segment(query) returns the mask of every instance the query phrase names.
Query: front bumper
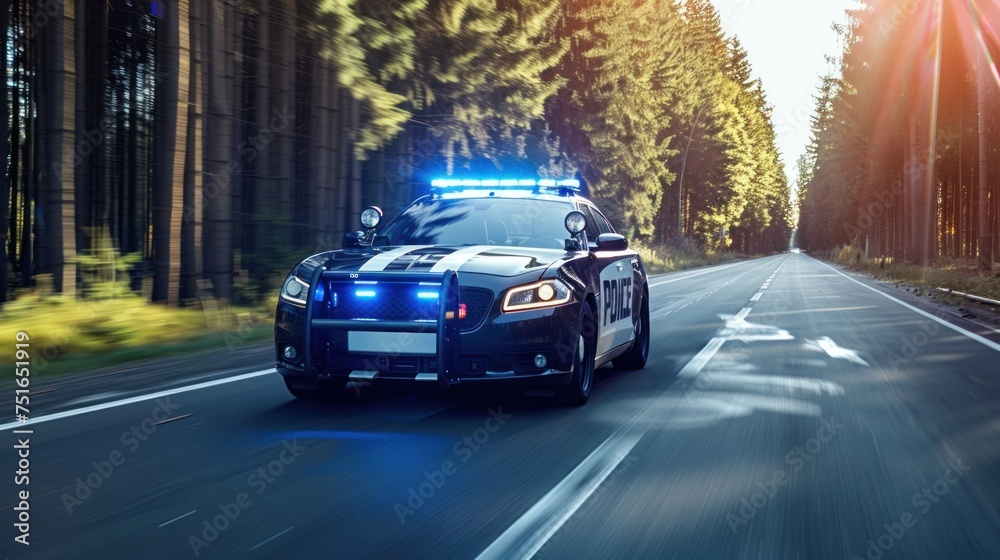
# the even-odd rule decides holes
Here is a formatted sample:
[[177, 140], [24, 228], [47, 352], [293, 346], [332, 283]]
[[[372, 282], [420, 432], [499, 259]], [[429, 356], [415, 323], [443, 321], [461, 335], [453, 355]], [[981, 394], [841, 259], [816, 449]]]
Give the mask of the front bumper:
[[[425, 320], [420, 322], [368, 320], [361, 321], [323, 319], [314, 296], [315, 287], [319, 281], [343, 281], [344, 273], [319, 271], [312, 285], [306, 309], [279, 300], [275, 322], [276, 368], [282, 375], [313, 380], [335, 379], [361, 381], [436, 382], [443, 387], [466, 382], [531, 383], [559, 384], [570, 382], [580, 325], [579, 301], [552, 308], [503, 314], [500, 309], [500, 290], [496, 290], [485, 318], [471, 330], [462, 332], [457, 320], [460, 301], [457, 274], [448, 272], [438, 275], [389, 273], [364, 276], [370, 282], [419, 282], [423, 285], [440, 282], [443, 301], [436, 321]], [[290, 345], [299, 349], [299, 359], [289, 361], [283, 357], [284, 348]], [[545, 357], [545, 365], [538, 368], [534, 358], [540, 354]]]

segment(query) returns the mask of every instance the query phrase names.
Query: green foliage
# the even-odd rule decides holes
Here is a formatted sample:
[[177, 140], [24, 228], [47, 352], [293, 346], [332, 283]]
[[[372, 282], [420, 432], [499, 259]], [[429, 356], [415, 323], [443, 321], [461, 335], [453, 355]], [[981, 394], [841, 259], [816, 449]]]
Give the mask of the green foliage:
[[131, 289], [129, 272], [142, 261], [142, 253], [133, 253], [122, 256], [112, 244], [107, 230], [103, 229], [94, 236], [93, 245], [86, 254], [77, 254], [76, 259], [79, 274], [82, 281], [82, 297], [89, 299], [111, 299], [135, 296]]
[[365, 158], [366, 152], [385, 145], [401, 132], [412, 114], [402, 106], [408, 99], [391, 86], [410, 77], [413, 71], [415, 46], [413, 21], [426, 6], [426, 0], [323, 0], [319, 6], [316, 27], [320, 36], [327, 38], [327, 47], [322, 54], [336, 65], [338, 83], [362, 104], [362, 122], [355, 138], [355, 157]]
[[669, 129], [678, 96], [682, 67], [681, 19], [677, 9], [670, 4], [651, 0], [632, 3], [631, 10], [623, 10], [617, 2], [601, 1], [583, 7], [573, 6], [564, 32], [571, 42], [571, 49], [559, 71], [568, 79], [553, 110], [553, 126], [589, 184], [591, 196], [600, 202], [613, 221], [624, 226], [627, 234], [644, 238], [652, 237], [656, 214], [661, 204], [664, 188], [676, 177], [668, 166], [669, 158], [676, 154]]
[[430, 127], [441, 143], [441, 150], [450, 170], [483, 159], [491, 160], [499, 168], [506, 161], [525, 159], [526, 138], [535, 124], [542, 121], [546, 99], [550, 98], [564, 81], [550, 72], [565, 53], [565, 43], [554, 35], [561, 2], [551, 0], [430, 0], [425, 16], [416, 21], [417, 65], [410, 91], [414, 105], [421, 112], [420, 119]]

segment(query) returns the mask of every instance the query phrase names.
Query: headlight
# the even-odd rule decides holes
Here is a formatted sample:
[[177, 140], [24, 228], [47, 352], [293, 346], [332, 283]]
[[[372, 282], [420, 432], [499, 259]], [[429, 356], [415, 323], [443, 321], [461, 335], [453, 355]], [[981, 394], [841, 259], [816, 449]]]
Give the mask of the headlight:
[[569, 302], [572, 296], [571, 292], [567, 285], [556, 279], [550, 279], [529, 285], [521, 286], [510, 289], [505, 296], [502, 308], [503, 312], [512, 312], [543, 308], [554, 307]]
[[302, 306], [306, 306], [306, 296], [308, 293], [309, 285], [291, 274], [283, 284], [281, 292], [281, 298], [291, 303]]

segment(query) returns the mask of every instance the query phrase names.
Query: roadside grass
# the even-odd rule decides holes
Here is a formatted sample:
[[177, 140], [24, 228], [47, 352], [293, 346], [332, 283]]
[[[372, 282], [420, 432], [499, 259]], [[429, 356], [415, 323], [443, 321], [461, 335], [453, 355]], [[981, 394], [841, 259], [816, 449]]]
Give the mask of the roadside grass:
[[686, 242], [678, 244], [650, 246], [632, 241], [631, 246], [640, 253], [648, 274], [652, 275], [705, 266], [714, 265], [752, 257], [740, 254], [727, 252], [707, 252], [692, 242]]
[[270, 339], [273, 307], [265, 304], [255, 308], [235, 308], [210, 302], [207, 306], [199, 303], [181, 309], [150, 302], [139, 294], [123, 295], [101, 299], [81, 299], [49, 294], [37, 289], [20, 293], [0, 310], [0, 341], [5, 341], [9, 350], [0, 355], [0, 367], [11, 370], [15, 361], [15, 337], [19, 331], [29, 335], [30, 372], [34, 376], [46, 376], [95, 369], [139, 360], [223, 348]]
[[955, 301], [968, 301], [959, 296], [949, 296], [937, 288], [943, 288], [997, 300], [1000, 300], [1000, 270], [996, 266], [993, 272], [982, 274], [978, 271], [978, 261], [974, 259], [941, 259], [931, 267], [924, 267], [908, 263], [894, 262], [890, 259], [870, 259], [864, 256], [863, 251], [847, 246], [824, 256], [842, 266], [881, 279], [912, 287], [916, 291], [929, 293], [945, 299], [954, 298]]

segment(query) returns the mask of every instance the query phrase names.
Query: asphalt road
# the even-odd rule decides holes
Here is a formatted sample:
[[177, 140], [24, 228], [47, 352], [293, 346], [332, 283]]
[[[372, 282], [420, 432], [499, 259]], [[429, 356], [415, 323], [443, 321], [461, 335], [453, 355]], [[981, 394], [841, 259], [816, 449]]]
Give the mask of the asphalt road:
[[[600, 369], [591, 401], [580, 409], [554, 406], [544, 399], [496, 393], [447, 395], [364, 388], [344, 402], [324, 405], [296, 402], [267, 364], [207, 377], [118, 392], [112, 378], [88, 401], [53, 395], [32, 410], [31, 435], [16, 435], [6, 412], [3, 427], [3, 556], [13, 558], [531, 558], [886, 558], [1000, 558], [1000, 344], [965, 332], [979, 327], [886, 296], [883, 289], [847, 276], [804, 255], [788, 254], [659, 277], [651, 282], [652, 339], [649, 365], [639, 372]], [[30, 547], [15, 542], [16, 506], [17, 437], [30, 437]]]

